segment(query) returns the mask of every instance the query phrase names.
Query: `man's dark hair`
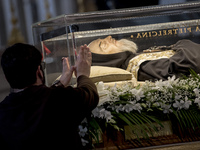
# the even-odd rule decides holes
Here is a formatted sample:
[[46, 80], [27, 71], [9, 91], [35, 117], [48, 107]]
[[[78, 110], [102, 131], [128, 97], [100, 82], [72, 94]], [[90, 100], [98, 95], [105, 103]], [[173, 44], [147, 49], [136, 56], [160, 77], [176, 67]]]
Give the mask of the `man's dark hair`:
[[4, 53], [2, 54], [1, 63], [2, 68], [4, 72], [5, 76], [11, 87], [11, 88], [15, 88], [20, 89], [24, 88], [33, 84], [36, 82], [36, 72], [39, 65], [41, 64], [42, 56], [39, 50], [33, 46], [28, 44], [18, 43], [15, 44], [5, 49]]

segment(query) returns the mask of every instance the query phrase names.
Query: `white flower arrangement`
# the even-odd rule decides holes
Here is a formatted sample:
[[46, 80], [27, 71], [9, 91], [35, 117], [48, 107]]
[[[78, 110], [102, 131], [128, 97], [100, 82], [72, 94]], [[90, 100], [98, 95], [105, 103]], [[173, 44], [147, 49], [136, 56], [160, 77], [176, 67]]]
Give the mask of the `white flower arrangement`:
[[[110, 125], [118, 130], [124, 130], [120, 126], [117, 121], [121, 119], [122, 120], [129, 125], [136, 124], [145, 131], [146, 126], [143, 124], [147, 123], [156, 122], [160, 125], [159, 117], [168, 116], [169, 119], [171, 114], [175, 116], [175, 117], [179, 122], [181, 124], [188, 125], [184, 127], [192, 127], [193, 123], [189, 124], [186, 120], [189, 119], [186, 117], [192, 117], [197, 124], [200, 124], [200, 116], [189, 112], [186, 116], [187, 110], [197, 111], [199, 114], [200, 102], [200, 78], [199, 74], [192, 73], [189, 77], [182, 78], [170, 77], [166, 81], [160, 80], [155, 82], [147, 81], [143, 84], [139, 86], [135, 87], [129, 83], [126, 83], [119, 87], [115, 85], [116, 86], [111, 87], [105, 86], [103, 82], [100, 82], [96, 84], [100, 98], [100, 101], [97, 107], [93, 110], [91, 115], [92, 121], [95, 121], [99, 126], [88, 127], [94, 134], [98, 134], [95, 129], [101, 129], [100, 122], [104, 122], [106, 125]], [[85, 129], [86, 129], [82, 127], [81, 130]], [[84, 141], [90, 141], [85, 139]]]

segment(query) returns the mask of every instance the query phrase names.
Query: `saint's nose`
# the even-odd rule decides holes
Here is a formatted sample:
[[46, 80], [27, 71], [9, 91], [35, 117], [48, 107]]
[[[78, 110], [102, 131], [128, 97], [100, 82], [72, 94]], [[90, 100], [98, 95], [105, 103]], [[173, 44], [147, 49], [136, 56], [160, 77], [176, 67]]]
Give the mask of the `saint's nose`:
[[110, 42], [112, 38], [112, 36], [108, 36], [104, 39]]
[[111, 36], [107, 36], [106, 39], [111, 39], [113, 37]]

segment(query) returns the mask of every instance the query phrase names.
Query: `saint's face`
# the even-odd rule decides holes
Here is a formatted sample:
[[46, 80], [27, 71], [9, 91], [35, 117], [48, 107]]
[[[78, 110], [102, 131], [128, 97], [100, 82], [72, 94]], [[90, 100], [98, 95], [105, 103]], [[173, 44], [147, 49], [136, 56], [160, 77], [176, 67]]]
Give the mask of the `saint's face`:
[[111, 54], [121, 52], [121, 49], [119, 48], [120, 44], [120, 42], [119, 42], [113, 38], [111, 37], [113, 36], [108, 36], [104, 39], [98, 39], [91, 42], [88, 46], [89, 47], [91, 52], [101, 54]]

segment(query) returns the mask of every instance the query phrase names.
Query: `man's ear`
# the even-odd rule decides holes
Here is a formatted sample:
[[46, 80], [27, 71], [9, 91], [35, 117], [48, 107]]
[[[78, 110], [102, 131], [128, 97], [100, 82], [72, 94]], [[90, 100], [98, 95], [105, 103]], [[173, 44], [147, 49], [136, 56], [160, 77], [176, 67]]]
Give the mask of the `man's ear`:
[[38, 68], [36, 72], [36, 77], [42, 80], [43, 80], [44, 76], [43, 77], [43, 73], [41, 69], [41, 66], [38, 66]]

